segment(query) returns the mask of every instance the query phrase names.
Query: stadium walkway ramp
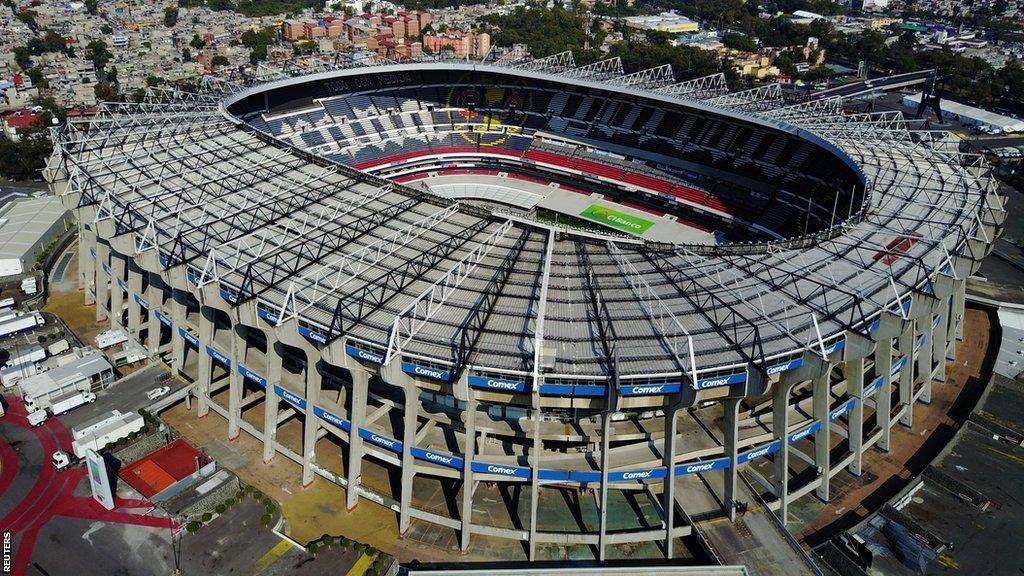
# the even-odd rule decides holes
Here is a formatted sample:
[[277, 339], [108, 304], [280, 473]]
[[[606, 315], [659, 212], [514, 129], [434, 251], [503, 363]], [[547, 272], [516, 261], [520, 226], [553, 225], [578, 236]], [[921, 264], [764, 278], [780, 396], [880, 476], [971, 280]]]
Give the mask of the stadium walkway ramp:
[[719, 503], [722, 492], [712, 481], [706, 484], [683, 486], [677, 484], [676, 495], [679, 505], [691, 510], [702, 509], [709, 512], [717, 508], [717, 513], [705, 513], [692, 516], [693, 526], [722, 565], [743, 565], [750, 576], [775, 576], [781, 574], [789, 576], [820, 576], [820, 571], [792, 537], [753, 492], [747, 484], [741, 480], [737, 487], [737, 501], [750, 503], [743, 512], [737, 514], [736, 521], [732, 523], [721, 511]]

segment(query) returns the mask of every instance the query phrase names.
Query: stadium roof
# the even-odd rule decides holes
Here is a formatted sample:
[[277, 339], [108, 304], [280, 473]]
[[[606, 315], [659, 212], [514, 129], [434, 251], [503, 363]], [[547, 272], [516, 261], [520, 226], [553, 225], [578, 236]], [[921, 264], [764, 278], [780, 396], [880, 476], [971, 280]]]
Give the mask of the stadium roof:
[[653, 378], [772, 365], [809, 351], [825, 354], [849, 331], [862, 331], [885, 310], [898, 312], [911, 295], [921, 294], [978, 231], [991, 180], [979, 175], [980, 158], [960, 152], [956, 141], [943, 134], [914, 131], [898, 113], [844, 115], [839, 99], [784, 106], [777, 85], [724, 96], [714, 88], [718, 80], [705, 78], [674, 89], [660, 73], [624, 78], [618, 61], [570, 68], [563, 58], [540, 64], [483, 65], [459, 61], [342, 68], [240, 88], [225, 99], [227, 109], [245, 97], [284, 88], [298, 94], [306, 84], [412, 71], [502, 74], [526, 85], [545, 82], [607, 94], [635, 96], [653, 105], [681, 108], [798, 137], [856, 166], [870, 185], [870, 209], [863, 218], [841, 222], [825, 233], [778, 242], [711, 249], [573, 234], [437, 197], [327, 161], [246, 125], [219, 106], [220, 96], [179, 96], [170, 103], [106, 104], [88, 133], [73, 126], [60, 142], [61, 161], [89, 171], [89, 187], [72, 179], [69, 190], [134, 242], [137, 261], [150, 268], [185, 266], [194, 285], [217, 284], [228, 303], [252, 302], [270, 324], [295, 319], [308, 338], [321, 342], [340, 340], [390, 361], [408, 357], [449, 370], [503, 371], [528, 377], [544, 350], [554, 349], [551, 376], [568, 379]]

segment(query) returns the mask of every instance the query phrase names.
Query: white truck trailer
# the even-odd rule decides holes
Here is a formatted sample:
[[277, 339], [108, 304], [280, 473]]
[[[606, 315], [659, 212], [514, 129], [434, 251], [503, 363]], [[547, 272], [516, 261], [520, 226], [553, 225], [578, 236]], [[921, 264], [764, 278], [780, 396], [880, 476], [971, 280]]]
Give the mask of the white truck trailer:
[[15, 299], [11, 297], [7, 297], [9, 298], [0, 299], [0, 309], [7, 309], [15, 307]]
[[47, 355], [45, 350], [40, 346], [36, 345], [28, 349], [13, 349], [9, 350], [10, 356], [7, 362], [3, 366], [16, 366], [22, 364], [39, 362], [45, 359]]
[[58, 399], [52, 402], [50, 409], [53, 415], [57, 415], [64, 414], [73, 409], [88, 403], [92, 403], [97, 399], [96, 395], [90, 392], [79, 392]]
[[55, 356], [64, 353], [70, 349], [70, 345], [66, 339], [62, 339], [50, 345], [47, 349], [47, 353], [51, 356]]
[[88, 430], [79, 435], [73, 434], [72, 449], [78, 458], [83, 458], [87, 450], [91, 449], [98, 452], [105, 447], [108, 443], [116, 441], [140, 430], [144, 427], [144, 420], [140, 414], [123, 414], [112, 418], [109, 417], [98, 423], [99, 426], [88, 426]]
[[19, 315], [0, 323], [0, 338], [4, 338], [11, 335], [35, 328], [44, 324], [43, 316], [37, 312], [33, 312], [27, 314]]
[[95, 340], [97, 348], [101, 350], [128, 341], [128, 336], [125, 331], [117, 329], [111, 329], [102, 332], [97, 335]]
[[12, 387], [24, 379], [38, 374], [46, 370], [46, 367], [33, 363], [26, 363], [8, 367], [0, 368], [0, 380], [5, 388]]

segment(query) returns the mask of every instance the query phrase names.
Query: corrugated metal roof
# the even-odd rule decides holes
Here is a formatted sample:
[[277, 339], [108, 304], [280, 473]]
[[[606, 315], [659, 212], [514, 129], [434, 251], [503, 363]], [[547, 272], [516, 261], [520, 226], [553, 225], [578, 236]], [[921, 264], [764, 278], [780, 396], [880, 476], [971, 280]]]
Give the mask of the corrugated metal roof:
[[37, 243], [40, 237], [57, 222], [66, 216], [68, 212], [59, 198], [52, 196], [41, 196], [32, 198], [18, 199], [0, 207], [0, 258], [22, 258], [31, 246]]

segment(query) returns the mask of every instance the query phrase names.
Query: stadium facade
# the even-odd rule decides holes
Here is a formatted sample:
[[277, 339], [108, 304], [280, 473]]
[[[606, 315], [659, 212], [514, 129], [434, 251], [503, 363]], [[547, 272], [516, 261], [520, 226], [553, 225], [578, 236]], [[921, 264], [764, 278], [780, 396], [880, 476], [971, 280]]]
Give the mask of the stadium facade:
[[[318, 474], [345, 487], [350, 510], [363, 497], [395, 509], [403, 534], [414, 518], [454, 530], [464, 551], [478, 534], [524, 541], [532, 557], [544, 544], [591, 545], [603, 559], [611, 545], [663, 541], [669, 554], [707, 491], [713, 513], [734, 516], [742, 469], [784, 520], [789, 502], [810, 493], [827, 500], [834, 475], [860, 474], [865, 450], [890, 448], [892, 426], [913, 426], [914, 408], [940, 386], [963, 326], [965, 279], [978, 268], [1006, 215], [985, 166], [944, 133], [915, 130], [897, 113], [849, 114], [839, 98], [786, 105], [775, 86], [729, 94], [720, 75], [677, 84], [665, 67], [625, 76], [616, 60], [579, 68], [562, 56], [509, 63], [426, 62], [325, 69], [201, 94], [165, 93], [145, 104], [105, 104], [96, 119], [61, 129], [46, 177], [80, 222], [80, 279], [98, 315], [124, 327], [196, 384], [199, 417], [213, 410], [226, 418], [229, 438], [245, 432], [263, 442], [265, 461], [279, 453], [301, 464], [304, 485]], [[588, 217], [541, 219], [529, 196], [506, 182], [513, 176], [592, 199], [588, 214], [613, 220], [590, 227]], [[538, 510], [570, 495], [595, 514], [575, 523], [546, 525]], [[648, 239], [638, 219], [706, 232], [691, 243]], [[302, 423], [301, 446], [278, 442], [277, 429], [289, 417]], [[461, 178], [459, 193], [442, 197], [418, 179]], [[367, 466], [381, 467], [393, 480], [382, 489], [361, 482]], [[490, 493], [504, 499], [507, 515], [473, 512]], [[343, 446], [340, 463], [317, 457], [322, 441]], [[637, 510], [624, 516], [601, 513], [617, 506]], [[448, 494], [440, 504], [422, 505], [436, 492]], [[244, 416], [262, 405], [262, 423]]]

